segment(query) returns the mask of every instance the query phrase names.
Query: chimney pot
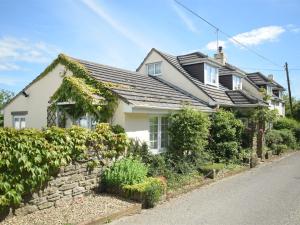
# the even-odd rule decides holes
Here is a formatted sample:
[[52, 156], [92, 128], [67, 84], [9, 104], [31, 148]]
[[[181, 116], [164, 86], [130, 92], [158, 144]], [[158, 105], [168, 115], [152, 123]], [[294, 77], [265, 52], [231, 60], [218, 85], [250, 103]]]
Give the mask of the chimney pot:
[[226, 59], [227, 61], [226, 57], [225, 52], [224, 54], [223, 47], [221, 46], [218, 47], [218, 51], [215, 55], [214, 53], [214, 59], [223, 65], [227, 64], [226, 63]]
[[271, 74], [269, 74], [268, 77], [269, 80], [273, 81], [274, 80], [274, 76]]

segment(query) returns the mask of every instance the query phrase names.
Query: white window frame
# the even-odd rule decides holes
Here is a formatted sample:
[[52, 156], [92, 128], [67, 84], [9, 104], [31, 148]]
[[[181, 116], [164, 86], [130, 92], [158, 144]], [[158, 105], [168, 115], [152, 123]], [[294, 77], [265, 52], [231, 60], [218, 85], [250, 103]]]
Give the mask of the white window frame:
[[[13, 122], [13, 127], [16, 129], [22, 129], [26, 128], [26, 116], [24, 115], [15, 115], [13, 116], [13, 120], [12, 124]], [[15, 123], [15, 119], [18, 119], [19, 121], [19, 127], [16, 127]], [[25, 126], [24, 124], [23, 128], [22, 125], [21, 120], [24, 119]]]
[[[147, 74], [153, 76], [158, 76], [162, 74], [162, 62], [156, 62], [152, 63], [146, 64], [147, 70]], [[150, 66], [153, 66], [153, 73], [150, 73]], [[158, 73], [156, 73], [157, 66], [158, 68], [159, 66], [160, 72]]]
[[[149, 117], [149, 121], [148, 119], [149, 125], [148, 123], [149, 131], [149, 147], [152, 152], [156, 154], [163, 152], [166, 150], [166, 147], [161, 147], [162, 141], [162, 118], [166, 118], [168, 116], [164, 115], [152, 115], [150, 116]], [[150, 126], [151, 124], [150, 120], [154, 118], [158, 118], [158, 122], [157, 139], [157, 148], [151, 148], [151, 140], [150, 138], [151, 134], [151, 130]], [[169, 138], [167, 138], [167, 146], [169, 142]]]
[[[218, 68], [205, 63], [204, 64], [204, 83], [207, 84], [215, 86], [217, 86], [218, 88], [219, 84], [219, 70]], [[209, 75], [208, 70], [212, 70], [210, 69], [215, 69], [216, 73], [214, 74], [215, 78], [215, 82], [212, 82], [213, 78], [212, 80], [211, 73]], [[210, 75], [210, 80], [209, 78]]]
[[267, 95], [272, 96], [273, 95], [272, 88], [270, 85], [267, 85]]
[[[235, 90], [242, 90], [242, 78], [238, 76], [233, 75], [232, 78], [232, 89]], [[240, 80], [239, 81], [239, 82], [236, 81]]]
[[[83, 116], [82, 116], [74, 121], [73, 124], [79, 126], [83, 128], [90, 129], [94, 129], [96, 124], [94, 119], [91, 115], [87, 114]], [[87, 127], [81, 126], [80, 124], [80, 120], [82, 119], [86, 119], [87, 121]]]

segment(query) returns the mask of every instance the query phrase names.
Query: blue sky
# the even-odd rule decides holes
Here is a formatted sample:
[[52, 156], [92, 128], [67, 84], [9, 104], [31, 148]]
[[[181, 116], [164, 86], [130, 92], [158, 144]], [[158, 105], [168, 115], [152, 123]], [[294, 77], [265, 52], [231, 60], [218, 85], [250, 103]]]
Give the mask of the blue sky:
[[[25, 1], [9, 0], [0, 0], [0, 88], [11, 90], [17, 92], [33, 79], [61, 52], [72, 56], [118, 67], [135, 70], [152, 47], [175, 55], [195, 51], [201, 51], [211, 56], [215, 53], [216, 34], [215, 30], [177, 5], [171, 0], [122, 0], [53, 0], [49, 1], [29, 0]], [[190, 7], [199, 14], [239, 40], [239, 41], [280, 65], [289, 62], [293, 96], [300, 98], [300, 31], [300, 0], [229, 0], [225, 1], [213, 0], [181, 0], [181, 2]], [[225, 36], [219, 35], [220, 43], [224, 45], [225, 51], [229, 62], [250, 72], [259, 70], [266, 75], [272, 73], [278, 81], [286, 86], [286, 80], [283, 67], [276, 66], [265, 61], [243, 48], [235, 44]]]

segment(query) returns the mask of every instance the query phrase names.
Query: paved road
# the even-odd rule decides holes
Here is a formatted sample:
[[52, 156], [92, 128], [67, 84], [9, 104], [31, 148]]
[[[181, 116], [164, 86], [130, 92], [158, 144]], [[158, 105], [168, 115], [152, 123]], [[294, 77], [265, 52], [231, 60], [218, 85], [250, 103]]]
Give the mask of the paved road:
[[150, 210], [143, 210], [141, 214], [126, 217], [110, 223], [114, 225], [133, 225], [131, 224], [148, 225], [152, 224], [159, 225], [167, 225], [165, 224], [180, 225], [190, 224], [197, 225], [300, 225], [300, 152], [296, 153], [281, 160], [280, 160], [225, 179], [210, 185], [173, 199]]

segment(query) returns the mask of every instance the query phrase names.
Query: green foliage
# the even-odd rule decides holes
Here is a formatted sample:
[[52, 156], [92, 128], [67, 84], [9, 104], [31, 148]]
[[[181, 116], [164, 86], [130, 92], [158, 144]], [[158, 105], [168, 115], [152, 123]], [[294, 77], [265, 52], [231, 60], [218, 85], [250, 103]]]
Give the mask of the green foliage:
[[270, 130], [266, 133], [265, 138], [266, 144], [269, 148], [270, 147], [274, 145], [277, 145], [283, 142], [283, 139], [282, 138], [279, 130]]
[[6, 103], [10, 101], [14, 96], [14, 93], [12, 92], [1, 89], [0, 90], [0, 127], [3, 127], [4, 123], [4, 119], [2, 113], [1, 115], [1, 111]]
[[299, 122], [294, 119], [289, 118], [285, 117], [279, 119], [273, 124], [273, 128], [276, 129], [280, 130], [283, 129], [288, 129], [293, 130], [300, 127]]
[[125, 130], [121, 125], [117, 124], [116, 125], [112, 125], [111, 128], [113, 133], [118, 134], [122, 134], [123, 133], [124, 135], [125, 131]]
[[275, 154], [279, 155], [287, 151], [288, 150], [288, 146], [284, 144], [280, 144], [276, 145], [272, 145], [271, 148], [274, 153]]
[[124, 158], [116, 162], [110, 167], [105, 170], [102, 177], [102, 181], [105, 186], [105, 188], [120, 188], [124, 185], [129, 185], [136, 184], [144, 182], [147, 176], [148, 168], [141, 162], [135, 159], [129, 158]]
[[109, 156], [111, 158], [117, 158], [126, 150], [128, 143], [127, 138], [125, 134], [114, 134], [111, 130], [108, 124], [99, 124], [94, 131], [78, 127], [74, 127], [67, 129], [52, 127], [42, 131], [31, 129], [27, 129], [17, 130], [9, 128], [0, 128], [0, 209], [12, 205], [18, 205], [21, 201], [23, 195], [28, 194], [42, 186], [51, 176], [56, 174], [59, 168], [74, 161], [88, 160], [93, 159], [90, 163], [92, 167], [101, 162]]
[[206, 173], [212, 170], [220, 171], [220, 170], [224, 169], [226, 165], [222, 163], [212, 163], [210, 164], [205, 164], [199, 167], [200, 171]]
[[68, 101], [70, 100], [75, 102], [75, 104], [71, 109], [67, 109], [68, 113], [75, 118], [79, 117], [86, 113], [89, 113], [95, 117], [98, 121], [105, 122], [112, 116], [115, 109], [118, 103], [116, 95], [109, 89], [110, 87], [127, 88], [119, 85], [106, 82], [100, 82], [91, 77], [85, 67], [79, 63], [64, 55], [60, 54], [58, 58], [54, 60], [52, 64], [47, 67], [43, 73], [39, 75], [35, 81], [40, 79], [53, 70], [58, 63], [60, 63], [63, 65], [73, 73], [73, 76], [68, 76], [64, 77], [62, 85], [60, 87], [54, 94], [51, 98], [52, 103], [52, 107], [57, 108], [56, 102], [63, 101]]
[[251, 119], [257, 123], [272, 123], [277, 120], [278, 116], [278, 111], [276, 110], [271, 110], [266, 107], [259, 107], [255, 109], [251, 115]]
[[185, 108], [176, 113], [173, 113], [170, 117], [169, 134], [171, 141], [169, 151], [173, 154], [178, 156], [182, 156], [186, 154], [195, 154], [203, 152], [203, 151], [207, 144], [207, 138], [209, 134], [210, 121], [207, 115], [203, 113], [193, 109], [189, 108]]
[[283, 144], [284, 146], [284, 150], [286, 145], [287, 148], [295, 149], [297, 147], [296, 140], [296, 139], [292, 131], [285, 129], [282, 130], [269, 130], [266, 134], [265, 138], [267, 146], [268, 147], [272, 149], [274, 151], [278, 152], [280, 147], [282, 147]]
[[161, 180], [157, 178], [146, 178], [144, 182], [136, 184], [130, 185], [124, 185], [122, 189], [123, 189], [127, 196], [127, 197], [132, 198], [137, 194], [142, 201], [143, 205], [143, 207], [147, 208], [151, 208], [155, 206], [156, 203], [160, 200], [166, 189], [166, 184]]
[[106, 164], [105, 160], [117, 158], [123, 155], [125, 149], [128, 147], [129, 141], [125, 133], [120, 133], [116, 134], [112, 132], [111, 126], [107, 123], [99, 123], [101, 124], [97, 124], [95, 130], [91, 132], [91, 134], [89, 138], [89, 146], [93, 151], [93, 152], [102, 164]]
[[210, 135], [209, 151], [216, 162], [235, 160], [238, 159], [239, 150], [240, 146], [241, 138], [244, 127], [240, 119], [236, 119], [233, 113], [228, 111], [223, 110], [219, 110], [219, 111], [212, 115], [212, 122]]
[[280, 134], [282, 138], [282, 143], [288, 146], [289, 148], [294, 149], [298, 146], [297, 145], [296, 139], [293, 132], [292, 131], [287, 129], [282, 129], [284, 130], [280, 130]]

